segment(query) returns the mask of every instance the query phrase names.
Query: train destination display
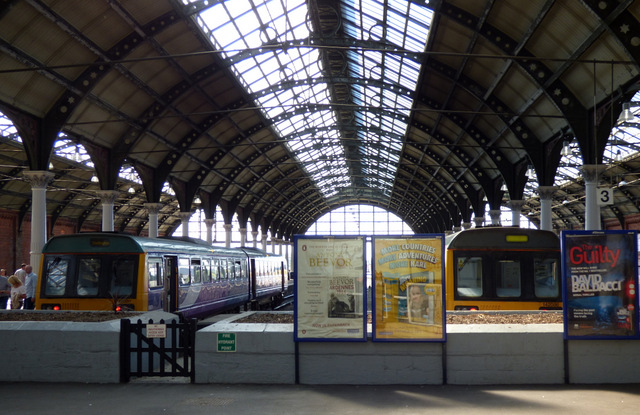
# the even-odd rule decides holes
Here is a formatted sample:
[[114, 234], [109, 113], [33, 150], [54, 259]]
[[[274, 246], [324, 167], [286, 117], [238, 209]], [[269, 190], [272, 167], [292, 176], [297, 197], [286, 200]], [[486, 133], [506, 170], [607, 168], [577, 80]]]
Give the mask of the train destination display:
[[638, 300], [636, 292], [638, 282], [637, 267], [637, 235], [635, 231], [563, 231], [562, 236], [564, 312], [565, 339], [603, 339], [638, 338]]
[[366, 313], [364, 295], [364, 237], [353, 238], [333, 237], [329, 238], [311, 237], [295, 237], [296, 287], [294, 329], [296, 341], [313, 340], [339, 340], [366, 341]]
[[382, 237], [373, 239], [374, 308], [373, 313], [373, 341], [444, 341], [446, 337], [444, 303], [444, 235], [423, 235], [414, 238]]

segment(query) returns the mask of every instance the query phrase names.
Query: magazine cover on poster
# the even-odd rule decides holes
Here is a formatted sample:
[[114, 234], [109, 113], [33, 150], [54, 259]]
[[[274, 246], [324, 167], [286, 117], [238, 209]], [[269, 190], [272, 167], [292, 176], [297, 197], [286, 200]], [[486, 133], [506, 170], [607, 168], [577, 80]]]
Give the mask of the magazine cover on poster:
[[294, 237], [295, 252], [296, 292], [294, 303], [294, 336], [296, 341], [366, 341], [366, 309], [365, 286], [364, 237], [305, 237]]
[[374, 237], [372, 265], [374, 278], [373, 311], [373, 341], [445, 341], [446, 333], [445, 327], [444, 274], [444, 235], [437, 235], [421, 235], [409, 238], [403, 237]]
[[636, 289], [638, 282], [638, 266], [637, 233], [633, 231], [563, 231], [561, 240], [564, 304], [564, 334], [566, 339], [613, 339], [638, 338], [638, 313]]

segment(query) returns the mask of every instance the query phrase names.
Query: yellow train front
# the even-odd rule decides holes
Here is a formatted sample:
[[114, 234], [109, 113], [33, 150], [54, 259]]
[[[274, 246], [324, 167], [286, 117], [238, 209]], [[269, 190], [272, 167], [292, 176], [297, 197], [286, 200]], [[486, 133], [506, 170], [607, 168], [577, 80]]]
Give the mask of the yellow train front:
[[504, 227], [487, 227], [465, 230], [448, 236], [446, 240], [446, 290], [447, 310], [557, 310], [562, 309], [561, 282], [560, 242], [557, 235], [550, 231]]
[[251, 306], [256, 307], [263, 302], [273, 304], [281, 299], [289, 284], [286, 259], [256, 249], [215, 247], [205, 243], [177, 239], [147, 238], [115, 233], [87, 233], [53, 237], [44, 245], [36, 297], [36, 308], [46, 310], [86, 310], [109, 311], [125, 310], [144, 311], [161, 310], [180, 314], [185, 317], [204, 317], [228, 310]]

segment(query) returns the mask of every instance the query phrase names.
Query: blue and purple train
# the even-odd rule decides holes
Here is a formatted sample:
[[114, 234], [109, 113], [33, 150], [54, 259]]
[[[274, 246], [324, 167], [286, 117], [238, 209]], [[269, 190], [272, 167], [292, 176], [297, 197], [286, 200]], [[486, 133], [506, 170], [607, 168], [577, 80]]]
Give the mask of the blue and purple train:
[[44, 310], [125, 310], [144, 311], [161, 310], [182, 315], [186, 318], [200, 318], [242, 307], [256, 309], [264, 305], [276, 306], [293, 286], [286, 258], [253, 248], [228, 248], [212, 246], [203, 241], [180, 238], [148, 238], [109, 232], [100, 232], [54, 236], [44, 245], [36, 297], [36, 308]]

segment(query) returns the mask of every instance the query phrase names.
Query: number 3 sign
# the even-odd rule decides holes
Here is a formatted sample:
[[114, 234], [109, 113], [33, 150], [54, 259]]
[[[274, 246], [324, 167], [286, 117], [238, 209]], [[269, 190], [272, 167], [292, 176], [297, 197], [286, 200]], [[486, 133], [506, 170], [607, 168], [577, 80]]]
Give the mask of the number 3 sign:
[[613, 194], [613, 190], [610, 188], [607, 188], [601, 187], [597, 189], [597, 204], [600, 206], [608, 205], [612, 205], [614, 201]]

